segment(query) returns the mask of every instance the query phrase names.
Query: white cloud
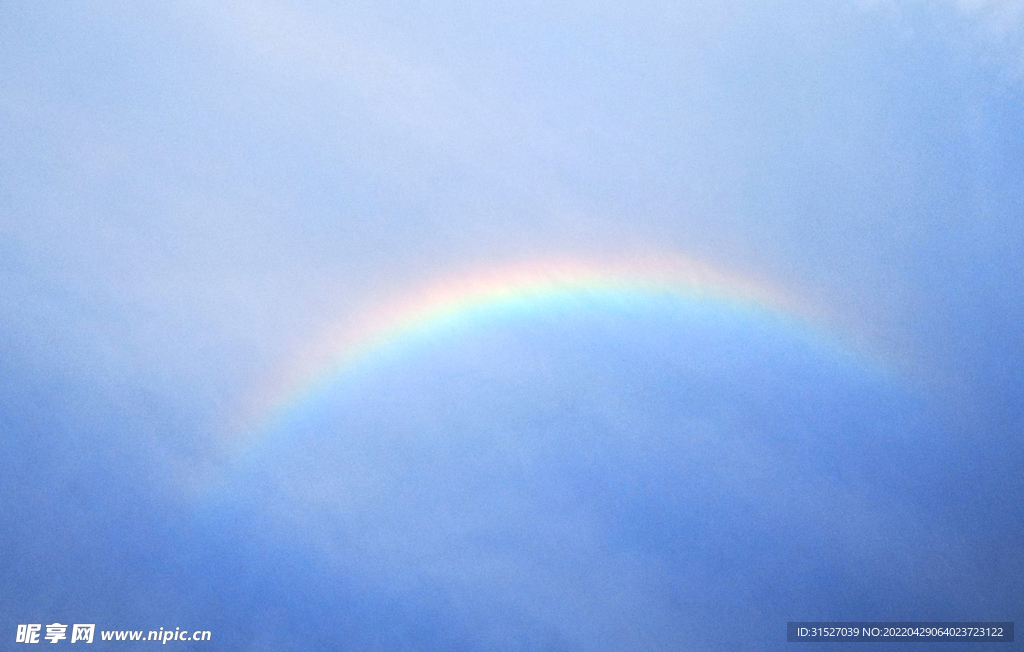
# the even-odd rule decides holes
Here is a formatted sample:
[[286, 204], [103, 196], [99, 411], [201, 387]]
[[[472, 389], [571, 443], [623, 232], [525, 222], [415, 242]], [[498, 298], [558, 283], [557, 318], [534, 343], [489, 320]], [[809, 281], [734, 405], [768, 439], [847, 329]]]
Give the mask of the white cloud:
[[1024, 1], [1020, 0], [955, 0], [955, 4], [960, 10], [981, 21], [990, 29], [999, 34], [1007, 34], [1019, 31], [1024, 23]]
[[943, 4], [950, 5], [969, 22], [969, 31], [982, 47], [984, 55], [991, 56], [1002, 63], [1013, 81], [1016, 82], [1024, 78], [1024, 0], [942, 0]]
[[[1024, 77], [1024, 0], [855, 0], [855, 5], [865, 12], [884, 12], [900, 23], [908, 36], [920, 34], [922, 29], [935, 30], [951, 41], [955, 42], [984, 59], [996, 61], [1015, 82]], [[921, 9], [927, 17], [926, 22], [921, 24]]]

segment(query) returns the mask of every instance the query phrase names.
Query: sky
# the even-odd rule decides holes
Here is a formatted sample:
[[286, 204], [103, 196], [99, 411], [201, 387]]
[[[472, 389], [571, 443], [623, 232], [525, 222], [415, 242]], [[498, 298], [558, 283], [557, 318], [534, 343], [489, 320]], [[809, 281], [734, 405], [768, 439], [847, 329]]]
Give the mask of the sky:
[[96, 623], [99, 630], [209, 629], [211, 642], [172, 642], [189, 650], [725, 650], [784, 649], [786, 621], [1024, 621], [1024, 141], [1024, 4], [1016, 0], [896, 0], [656, 2], [17, 2], [0, 4], [0, 637], [12, 641], [19, 623]]

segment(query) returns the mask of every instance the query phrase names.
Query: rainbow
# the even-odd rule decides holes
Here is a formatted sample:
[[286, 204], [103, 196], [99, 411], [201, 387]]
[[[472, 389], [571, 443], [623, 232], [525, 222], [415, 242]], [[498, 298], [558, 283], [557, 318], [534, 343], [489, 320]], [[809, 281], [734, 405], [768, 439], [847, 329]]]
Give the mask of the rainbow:
[[543, 309], [562, 298], [588, 297], [603, 301], [639, 296], [673, 296], [691, 300], [703, 300], [805, 326], [817, 321], [813, 310], [781, 292], [739, 276], [723, 272], [691, 259], [674, 256], [647, 256], [640, 259], [608, 261], [549, 259], [496, 267], [442, 279], [416, 290], [398, 301], [381, 304], [337, 328], [332, 329], [299, 357], [298, 362], [262, 395], [271, 397], [259, 401], [258, 430], [267, 430], [301, 406], [306, 405], [339, 378], [357, 368], [392, 355], [403, 343], [420, 342], [458, 327], [518, 312]]

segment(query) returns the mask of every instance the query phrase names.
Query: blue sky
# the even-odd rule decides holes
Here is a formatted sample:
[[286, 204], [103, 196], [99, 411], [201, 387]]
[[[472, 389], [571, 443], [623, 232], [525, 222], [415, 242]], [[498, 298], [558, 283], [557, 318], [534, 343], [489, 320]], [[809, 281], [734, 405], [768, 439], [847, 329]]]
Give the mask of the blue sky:
[[[1024, 369], [1024, 5], [1013, 0], [878, 2], [506, 3], [6, 3], [0, 10], [0, 607], [7, 637], [20, 622], [93, 622], [112, 629], [194, 626], [213, 630], [217, 649], [679, 649], [781, 648], [786, 619], [1022, 620]], [[724, 306], [690, 313], [676, 305], [622, 311], [621, 306], [455, 332], [402, 358], [340, 378], [306, 411], [239, 454], [265, 387], [325, 333], [436, 279], [539, 258], [634, 259], [652, 253], [687, 256], [792, 296], [813, 309], [812, 330], [888, 370], [882, 376], [822, 350], [804, 332], [739, 318]], [[743, 618], [735, 639], [715, 640], [700, 630]]]

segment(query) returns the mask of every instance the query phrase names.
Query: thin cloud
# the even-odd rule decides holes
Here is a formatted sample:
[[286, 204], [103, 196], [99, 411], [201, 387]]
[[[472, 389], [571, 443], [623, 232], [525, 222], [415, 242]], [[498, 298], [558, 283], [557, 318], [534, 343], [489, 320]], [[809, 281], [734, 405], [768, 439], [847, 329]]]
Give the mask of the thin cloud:
[[956, 0], [955, 5], [962, 11], [973, 18], [981, 21], [989, 28], [998, 34], [1007, 34], [1019, 32], [1024, 24], [1024, 1], [1018, 0]]

